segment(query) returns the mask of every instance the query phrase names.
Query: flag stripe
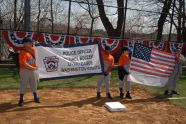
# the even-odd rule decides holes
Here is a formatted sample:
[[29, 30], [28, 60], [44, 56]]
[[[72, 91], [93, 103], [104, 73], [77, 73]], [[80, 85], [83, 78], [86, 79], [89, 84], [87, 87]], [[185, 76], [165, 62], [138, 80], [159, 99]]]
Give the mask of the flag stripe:
[[161, 58], [159, 57], [157, 57], [151, 56], [151, 59], [158, 60], [164, 62], [170, 63], [174, 65], [175, 64], [175, 60], [173, 63], [173, 61], [169, 61]]
[[170, 53], [159, 50], [153, 48], [152, 50], [154, 50], [152, 51], [162, 55], [168, 56], [174, 58], [175, 58], [174, 54], [172, 53]]
[[[164, 64], [163, 66], [172, 67], [174, 67], [175, 64], [162, 61], [154, 59], [150, 59], [152, 60], [149, 62], [154, 63], [152, 61], [158, 62]], [[157, 65], [159, 65], [158, 63]]]
[[162, 75], [151, 72], [144, 71], [139, 69], [131, 68], [132, 71], [140, 72], [151, 75], [161, 77], [166, 77], [167, 78], [171, 76]]
[[[140, 71], [144, 71], [152, 73], [161, 75], [166, 76], [170, 76], [170, 74], [160, 73], [162, 72], [157, 72], [145, 69], [141, 69], [141, 68], [134, 66], [136, 67], [132, 67], [132, 68], [142, 70]], [[149, 75], [148, 73], [147, 75]]]
[[176, 56], [171, 56], [163, 55], [153, 51], [151, 54], [152, 55], [162, 57], [170, 60], [173, 59], [174, 61], [175, 57]]
[[151, 53], [151, 55], [152, 57], [161, 58], [161, 59], [170, 61], [175, 62], [175, 58], [169, 58], [169, 59], [164, 56], [154, 55], [156, 54]]
[[169, 64], [161, 62], [162, 61], [152, 59], [151, 62], [152, 63], [153, 63], [165, 66], [170, 67], [174, 67], [175, 64], [169, 63]]
[[143, 66], [152, 68], [163, 71], [163, 70], [166, 71], [167, 71], [171, 73], [173, 72], [173, 67], [172, 69], [163, 67], [161, 67], [157, 65], [150, 63], [148, 63], [136, 60], [133, 59], [133, 61], [131, 61], [131, 65], [132, 64], [142, 65]]
[[133, 58], [132, 59], [131, 64], [132, 62], [135, 63], [140, 63], [145, 65], [145, 64], [154, 68], [164, 69], [165, 70], [172, 71], [175, 69], [173, 67], [169, 67], [162, 65], [157, 64], [144, 61], [139, 59]]
[[156, 68], [152, 69], [154, 68], [150, 68], [136, 64], [131, 63], [133, 64], [130, 65], [137, 67], [138, 67], [144, 70], [144, 69], [155, 72], [160, 72], [161, 73], [170, 75], [172, 73], [169, 72], [157, 70]]

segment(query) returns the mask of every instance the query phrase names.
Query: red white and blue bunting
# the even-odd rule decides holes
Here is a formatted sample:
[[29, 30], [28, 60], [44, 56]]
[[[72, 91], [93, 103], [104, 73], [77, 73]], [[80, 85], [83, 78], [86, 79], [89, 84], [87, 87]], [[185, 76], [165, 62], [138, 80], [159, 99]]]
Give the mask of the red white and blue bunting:
[[150, 41], [150, 47], [155, 48], [161, 50], [163, 50], [164, 43], [162, 42], [160, 42]]
[[182, 43], [168, 42], [161, 42], [142, 40], [129, 40], [113, 39], [105, 38], [93, 37], [79, 36], [65, 35], [61, 35], [45, 33], [29, 32], [15, 31], [3, 30], [2, 32], [4, 40], [6, 41], [9, 46], [14, 48], [15, 49], [22, 49], [23, 45], [22, 44], [22, 40], [24, 37], [28, 37], [39, 42], [43, 44], [48, 44], [54, 46], [58, 46], [62, 47], [66, 45], [82, 44], [85, 43], [97, 42], [101, 43], [101, 47], [103, 50], [106, 45], [110, 46], [112, 50], [112, 54], [114, 54], [121, 50], [122, 45], [123, 46], [133, 48], [133, 46], [135, 42], [140, 43], [147, 46], [152, 47], [157, 49], [166, 51], [174, 53], [177, 48], [179, 48], [185, 51], [186, 51], [186, 44]]
[[170, 42], [169, 46], [170, 45], [169, 49], [170, 47], [170, 52], [174, 53], [174, 51], [175, 53], [177, 48], [182, 49], [184, 48], [184, 43], [178, 43]]

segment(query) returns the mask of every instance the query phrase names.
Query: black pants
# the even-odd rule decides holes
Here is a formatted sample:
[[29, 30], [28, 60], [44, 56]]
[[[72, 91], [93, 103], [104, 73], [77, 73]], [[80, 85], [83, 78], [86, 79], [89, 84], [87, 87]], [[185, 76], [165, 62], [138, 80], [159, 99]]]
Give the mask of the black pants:
[[123, 80], [126, 74], [127, 76], [129, 74], [124, 67], [120, 66], [118, 66], [118, 75], [119, 79], [123, 81]]

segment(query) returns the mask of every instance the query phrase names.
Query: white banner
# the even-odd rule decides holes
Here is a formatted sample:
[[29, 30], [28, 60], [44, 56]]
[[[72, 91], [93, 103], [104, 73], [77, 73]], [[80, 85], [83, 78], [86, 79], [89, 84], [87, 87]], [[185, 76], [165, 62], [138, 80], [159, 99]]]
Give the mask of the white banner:
[[102, 68], [103, 66], [102, 61], [100, 55], [100, 49], [98, 44], [92, 43], [90, 44], [86, 44], [68, 47], [66, 48], [56, 48], [52, 47], [36, 46], [36, 60], [38, 65], [38, 69], [40, 81], [49, 80], [53, 80], [63, 78], [67, 78], [79, 76], [83, 76], [95, 74], [101, 74], [103, 73]]

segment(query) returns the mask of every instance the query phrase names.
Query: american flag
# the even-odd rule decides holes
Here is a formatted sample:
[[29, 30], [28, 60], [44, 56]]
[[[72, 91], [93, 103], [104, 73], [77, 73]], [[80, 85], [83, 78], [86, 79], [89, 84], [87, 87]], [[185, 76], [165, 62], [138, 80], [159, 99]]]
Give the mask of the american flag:
[[135, 72], [139, 72], [144, 74], [148, 76], [154, 76], [158, 78], [169, 78], [172, 73], [174, 69], [175, 63], [175, 55], [170, 53], [159, 50], [145, 46], [141, 44], [137, 43], [135, 43], [132, 57], [131, 62], [130, 70]]

